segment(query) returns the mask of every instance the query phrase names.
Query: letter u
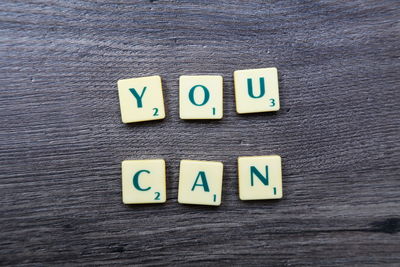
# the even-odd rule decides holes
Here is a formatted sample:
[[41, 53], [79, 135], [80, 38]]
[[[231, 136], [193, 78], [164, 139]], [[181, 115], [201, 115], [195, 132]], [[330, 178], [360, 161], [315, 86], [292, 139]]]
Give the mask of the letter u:
[[260, 77], [259, 79], [260, 85], [260, 91], [258, 96], [254, 95], [252, 80], [253, 79], [249, 78], [247, 80], [248, 93], [251, 98], [255, 98], [255, 99], [263, 97], [265, 94], [265, 82], [264, 77]]

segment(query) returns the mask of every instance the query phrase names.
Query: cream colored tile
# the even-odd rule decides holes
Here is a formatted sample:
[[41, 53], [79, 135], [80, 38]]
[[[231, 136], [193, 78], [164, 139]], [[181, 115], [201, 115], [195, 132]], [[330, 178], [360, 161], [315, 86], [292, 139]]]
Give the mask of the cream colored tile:
[[165, 111], [164, 104], [161, 81], [161, 76], [150, 76], [147, 77], [124, 79], [118, 81], [118, 89], [120, 105], [121, 115], [123, 123], [127, 123], [144, 121], [157, 120], [165, 118]]
[[281, 199], [283, 195], [282, 190], [282, 180], [281, 157], [277, 155], [273, 155], [269, 156], [264, 156], [242, 157], [238, 158], [239, 191], [239, 196], [241, 200], [277, 199]]
[[238, 70], [234, 72], [234, 81], [235, 91], [236, 109], [238, 113], [248, 113], [263, 112], [276, 111], [280, 109], [277, 68], [262, 68], [258, 69]]
[[162, 203], [166, 202], [166, 178], [165, 161], [162, 159], [153, 159], [149, 160], [126, 160], [122, 162], [122, 198], [124, 204], [133, 204], [156, 203]]
[[181, 160], [180, 165], [179, 184], [178, 197], [178, 202], [184, 204], [210, 205], [217, 206], [221, 204], [222, 185], [223, 175], [223, 165], [221, 162], [207, 161]]
[[180, 119], [221, 119], [223, 116], [223, 80], [222, 76], [212, 75], [200, 75], [198, 76], [180, 76], [179, 83], [179, 95]]

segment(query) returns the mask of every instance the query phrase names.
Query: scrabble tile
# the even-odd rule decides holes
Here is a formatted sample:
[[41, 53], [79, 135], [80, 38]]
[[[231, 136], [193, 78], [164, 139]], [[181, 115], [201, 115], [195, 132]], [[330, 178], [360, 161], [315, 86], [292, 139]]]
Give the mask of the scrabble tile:
[[161, 81], [161, 76], [150, 76], [139, 78], [123, 79], [118, 81], [118, 89], [121, 113], [123, 123], [127, 123], [144, 121], [157, 120], [165, 118], [165, 111], [164, 104]]
[[210, 205], [217, 206], [221, 204], [223, 170], [223, 166], [222, 162], [208, 161], [181, 160], [180, 165], [179, 184], [178, 195], [178, 202], [184, 204]]
[[240, 200], [278, 199], [283, 197], [282, 188], [281, 156], [276, 155], [264, 156], [242, 157], [238, 158], [239, 193]]
[[201, 75], [199, 76], [180, 76], [179, 83], [179, 96], [180, 118], [183, 119], [221, 119], [223, 116], [223, 80], [222, 76]]
[[248, 113], [263, 112], [276, 111], [280, 109], [277, 68], [262, 68], [260, 69], [238, 70], [234, 72], [234, 81], [235, 91], [236, 107], [237, 113]]
[[165, 161], [162, 159], [153, 159], [149, 160], [126, 160], [122, 162], [122, 198], [124, 204], [133, 204], [156, 203], [162, 203], [166, 202], [166, 182]]

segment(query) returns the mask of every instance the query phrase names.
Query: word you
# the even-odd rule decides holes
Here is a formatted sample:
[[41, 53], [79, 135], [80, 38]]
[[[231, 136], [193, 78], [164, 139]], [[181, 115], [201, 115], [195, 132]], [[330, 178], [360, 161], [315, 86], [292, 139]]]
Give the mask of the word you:
[[[128, 123], [163, 119], [166, 115], [163, 95], [161, 77], [159, 76], [151, 76], [147, 77], [123, 79], [117, 81], [122, 123]], [[185, 120], [194, 119], [222, 119], [223, 115], [223, 80], [222, 76], [216, 75], [204, 75], [188, 76], [184, 75], [179, 77], [179, 110], [180, 118]], [[236, 111], [241, 114], [247, 113], [278, 111], [280, 107], [278, 83], [278, 74], [276, 68], [262, 68], [258, 69], [238, 70], [234, 72], [234, 80]]]

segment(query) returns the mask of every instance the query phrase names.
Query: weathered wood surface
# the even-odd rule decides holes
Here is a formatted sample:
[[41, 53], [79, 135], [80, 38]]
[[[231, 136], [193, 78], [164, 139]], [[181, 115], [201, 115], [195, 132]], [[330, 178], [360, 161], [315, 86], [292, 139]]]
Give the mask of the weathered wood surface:
[[[0, 265], [109, 265], [113, 264], [168, 265], [268, 265], [339, 265], [400, 265], [400, 259], [400, 60], [400, 1], [90, 1], [51, 1], [3, 0], [0, 4], [0, 113]], [[165, 157], [168, 167], [168, 202], [164, 205], [126, 206], [121, 203], [120, 162], [125, 159], [154, 158]], [[168, 116], [164, 121], [125, 125], [120, 122], [116, 80], [154, 74], [162, 75]], [[239, 115], [235, 114], [232, 73], [235, 69], [277, 66], [280, 78], [281, 110], [274, 114]], [[225, 165], [222, 207], [217, 208], [180, 205], [176, 202], [179, 159], [222, 160]], [[184, 74], [214, 74], [224, 75], [224, 119], [220, 121], [183, 122], [178, 115], [178, 76]], [[262, 155], [278, 153], [283, 157], [284, 200], [244, 202], [238, 200], [236, 158], [242, 155]]]

